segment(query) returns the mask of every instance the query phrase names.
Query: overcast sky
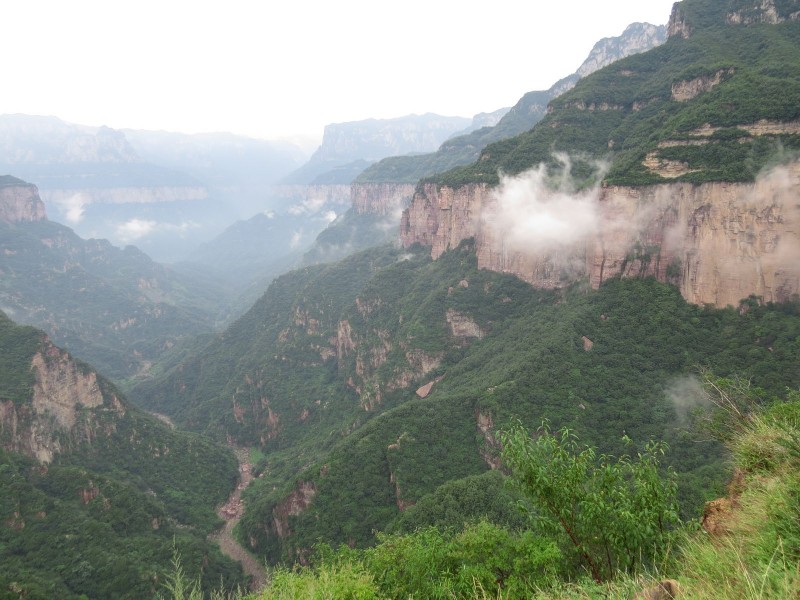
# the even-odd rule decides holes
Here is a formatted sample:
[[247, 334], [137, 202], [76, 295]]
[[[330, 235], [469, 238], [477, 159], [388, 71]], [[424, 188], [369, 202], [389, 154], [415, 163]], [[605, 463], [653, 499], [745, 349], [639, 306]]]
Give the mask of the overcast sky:
[[397, 3], [374, 0], [230, 0], [210, 2], [202, 0], [16, 0], [2, 2], [3, 32], [0, 41], [4, 70], [0, 113], [54, 115], [70, 122], [119, 128], [158, 129], [191, 133], [223, 131], [270, 139], [300, 134], [320, 138], [325, 124], [371, 118], [388, 118], [428, 112], [469, 117], [513, 104], [527, 91], [545, 88], [577, 68], [599, 38], [619, 35], [629, 22], [667, 23], [673, 0], [403, 0]]

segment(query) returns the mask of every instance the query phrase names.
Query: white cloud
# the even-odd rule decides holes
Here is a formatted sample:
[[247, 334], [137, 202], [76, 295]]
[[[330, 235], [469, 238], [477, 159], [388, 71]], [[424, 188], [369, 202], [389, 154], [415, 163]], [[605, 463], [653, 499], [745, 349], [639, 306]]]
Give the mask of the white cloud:
[[120, 243], [130, 243], [153, 234], [170, 233], [183, 237], [187, 231], [200, 227], [196, 222], [186, 221], [179, 223], [161, 223], [151, 220], [134, 218], [116, 226], [116, 236]]
[[294, 249], [298, 247], [303, 237], [302, 231], [295, 231], [292, 236], [290, 242], [290, 249]]
[[154, 221], [135, 218], [117, 226], [116, 231], [117, 237], [123, 242], [128, 243], [149, 235], [157, 228], [157, 223]]
[[549, 189], [548, 182], [550, 178], [547, 167], [543, 165], [515, 177], [502, 177], [500, 185], [495, 191], [496, 211], [491, 211], [485, 217], [498, 239], [502, 239], [508, 249], [528, 253], [545, 253], [583, 243], [596, 233], [599, 225], [598, 204], [599, 190], [597, 186], [578, 192], [570, 192], [569, 163], [566, 160], [560, 178], [561, 191]]
[[81, 191], [67, 198], [58, 200], [56, 203], [60, 212], [65, 220], [70, 224], [75, 225], [79, 224], [83, 219], [86, 206], [91, 203], [90, 197]]

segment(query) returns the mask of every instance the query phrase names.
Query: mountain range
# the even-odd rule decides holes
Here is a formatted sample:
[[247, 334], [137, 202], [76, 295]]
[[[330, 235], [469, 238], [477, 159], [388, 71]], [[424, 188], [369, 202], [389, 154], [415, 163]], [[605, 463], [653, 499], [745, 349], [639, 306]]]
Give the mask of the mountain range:
[[[659, 482], [673, 482], [680, 506], [669, 519], [695, 520], [730, 478], [728, 418], [739, 433], [795, 420], [800, 361], [800, 162], [800, 6], [796, 0], [685, 0], [675, 4], [666, 30], [635, 24], [618, 40], [602, 40], [580, 72], [544, 92], [530, 93], [492, 127], [445, 141], [433, 155], [390, 157], [373, 165], [338, 197], [350, 203], [310, 245], [282, 255], [263, 240], [243, 253], [240, 240], [269, 230], [285, 246], [290, 228], [280, 232], [268, 212], [232, 228], [183, 266], [179, 276], [135, 251], [80, 238], [48, 220], [34, 187], [11, 177], [2, 179], [3, 301], [18, 315], [50, 314], [42, 323], [91, 333], [70, 353], [100, 361], [111, 330], [120, 336], [111, 348], [142, 359], [114, 367], [131, 400], [40, 332], [0, 318], [3, 469], [2, 557], [13, 556], [11, 584], [25, 577], [18, 549], [55, 508], [100, 520], [103, 533], [126, 531], [143, 545], [177, 530], [194, 572], [222, 573], [228, 590], [241, 577], [201, 539], [217, 524], [209, 510], [231, 490], [236, 465], [218, 443], [240, 448], [254, 479], [240, 492], [246, 508], [236, 531], [240, 544], [268, 564], [312, 564], [342, 573], [362, 559], [418, 539], [428, 539], [426, 566], [433, 563], [438, 535], [475, 535], [478, 547], [498, 549], [500, 536], [534, 532], [539, 544], [552, 541], [547, 565], [572, 560], [564, 569], [543, 567], [537, 594], [579, 589], [587, 551], [568, 530], [557, 543], [541, 525], [543, 510], [520, 516], [529, 499], [508, 488], [508, 432], [526, 430], [578, 449], [577, 438], [593, 447], [579, 460], [629, 456], [629, 466], [659, 447]], [[28, 585], [83, 594], [92, 578], [109, 581], [107, 565], [96, 554], [32, 574]], [[763, 508], [760, 528], [780, 512], [780, 532], [763, 538], [770, 567], [791, 578], [797, 532], [789, 499]], [[780, 451], [750, 437], [734, 450], [749, 459], [747, 482], [796, 464], [796, 428], [784, 428]], [[232, 283], [249, 277], [252, 306], [218, 332], [210, 329], [231, 298], [212, 291], [227, 276]], [[529, 597], [510, 584], [509, 565], [523, 559], [498, 552], [490, 578], [504, 597]], [[710, 419], [712, 430], [695, 427], [710, 402], [703, 381], [727, 398], [729, 410]], [[739, 413], [739, 390], [757, 406], [768, 406], [775, 423]], [[750, 500], [742, 473], [733, 475], [730, 506]], [[139, 576], [121, 575], [152, 591], [154, 568], [137, 565]], [[133, 519], [110, 516], [122, 497], [131, 498]], [[320, 202], [307, 202], [318, 209], [333, 198], [332, 186], [319, 184]], [[606, 497], [576, 502], [576, 512], [597, 507]], [[142, 408], [174, 423], [174, 431], [141, 412]], [[675, 565], [666, 559], [649, 567], [666, 573]], [[766, 577], [761, 591], [787, 588]], [[385, 563], [382, 577], [409, 567]], [[76, 392], [56, 392], [64, 381], [76, 383]], [[468, 568], [465, 543], [455, 569]], [[300, 193], [311, 199], [310, 170]], [[85, 314], [80, 292], [94, 303]], [[316, 165], [330, 167], [321, 149]], [[573, 573], [568, 584], [552, 573]], [[239, 260], [242, 272], [225, 267]]]

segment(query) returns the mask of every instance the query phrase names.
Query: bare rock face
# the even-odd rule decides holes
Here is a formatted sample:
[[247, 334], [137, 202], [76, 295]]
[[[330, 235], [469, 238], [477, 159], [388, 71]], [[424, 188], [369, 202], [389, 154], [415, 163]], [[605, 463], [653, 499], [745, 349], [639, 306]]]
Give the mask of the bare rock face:
[[467, 239], [474, 238], [479, 267], [514, 274], [540, 288], [559, 288], [585, 276], [595, 288], [611, 276], [650, 276], [677, 285], [686, 299], [696, 304], [733, 305], [753, 293], [767, 301], [785, 301], [800, 291], [800, 205], [795, 201], [800, 187], [800, 163], [794, 163], [759, 179], [756, 183], [738, 184], [719, 182], [703, 184], [672, 183], [636, 188], [610, 186], [599, 190], [596, 202], [596, 228], [566, 245], [526, 252], [513, 247], [496, 224], [498, 213], [498, 193], [481, 183], [455, 188], [427, 185], [419, 190], [402, 218], [401, 243], [407, 247], [416, 242], [430, 246], [433, 259]]
[[691, 36], [691, 28], [687, 22], [685, 14], [680, 4], [676, 2], [673, 6], [672, 12], [667, 27], [667, 37], [670, 38], [677, 36], [687, 39]]
[[446, 313], [446, 319], [451, 331], [452, 335], [463, 343], [470, 338], [476, 338], [480, 339], [484, 337], [486, 333], [470, 316], [459, 312], [453, 309], [448, 309]]
[[37, 187], [9, 177], [6, 184], [2, 183], [4, 178], [0, 178], [0, 222], [10, 223], [33, 222], [47, 220], [45, 206], [40, 197]]
[[310, 506], [316, 493], [316, 487], [313, 482], [299, 481], [295, 488], [287, 498], [273, 509], [273, 524], [277, 535], [281, 538], [286, 538], [291, 532], [289, 525], [289, 517], [301, 515]]
[[701, 94], [709, 91], [721, 83], [725, 75], [733, 75], [736, 70], [732, 68], [727, 69], [720, 69], [712, 76], [699, 77], [692, 79], [678, 82], [672, 85], [671, 94], [672, 100], [679, 102], [685, 102], [690, 100]]
[[632, 222], [642, 224], [638, 230], [604, 231], [595, 239], [589, 266], [590, 281], [595, 288], [610, 276], [654, 275], [659, 280], [675, 283], [689, 302], [720, 306], [737, 305], [742, 298], [754, 294], [768, 301], [784, 302], [800, 291], [800, 210], [795, 198], [800, 186], [800, 162], [787, 169], [782, 169], [752, 184], [711, 183], [702, 185], [672, 184], [639, 188], [607, 188], [601, 198], [604, 213], [618, 214], [617, 222]]
[[352, 183], [351, 188], [352, 207], [357, 214], [371, 214], [385, 216], [398, 214], [411, 202], [415, 189], [415, 184], [387, 183]]
[[445, 186], [438, 186], [434, 184], [426, 184], [414, 195], [411, 205], [404, 211], [401, 221], [401, 241], [406, 248], [414, 243], [432, 247], [431, 254], [434, 259], [439, 257], [446, 250], [457, 247], [460, 242], [476, 235], [484, 203], [490, 200], [489, 187], [484, 184], [472, 184], [455, 189]]
[[622, 35], [618, 37], [606, 38], [597, 42], [587, 58], [576, 72], [579, 77], [584, 77], [616, 61], [631, 55], [646, 51], [663, 43], [666, 38], [666, 26], [658, 26], [647, 23], [633, 23], [626, 28]]
[[781, 23], [787, 20], [798, 20], [800, 17], [800, 11], [791, 11], [791, 8], [777, 7], [774, 0], [756, 0], [748, 7], [743, 8], [738, 11], [731, 12], [726, 15], [726, 23], [733, 25], [745, 25], [762, 23], [765, 24], [776, 24]]
[[73, 443], [83, 441], [90, 442], [97, 435], [99, 426], [96, 422], [94, 411], [89, 409], [112, 411], [122, 415], [126, 411], [116, 396], [104, 397], [95, 373], [81, 370], [66, 352], [45, 341], [43, 350], [34, 355], [30, 366], [36, 377], [30, 403], [16, 405], [10, 401], [0, 403], [0, 438], [4, 449], [30, 456], [46, 464]]

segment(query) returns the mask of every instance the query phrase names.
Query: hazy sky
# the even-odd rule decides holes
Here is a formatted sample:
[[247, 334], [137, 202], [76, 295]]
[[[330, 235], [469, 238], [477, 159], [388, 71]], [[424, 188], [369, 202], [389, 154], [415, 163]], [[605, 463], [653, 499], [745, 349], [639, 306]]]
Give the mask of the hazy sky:
[[640, 20], [663, 25], [668, 19], [673, 0], [405, 0], [390, 3], [373, 0], [192, 1], [176, 0], [17, 0], [2, 2], [3, 32], [0, 41], [4, 69], [0, 113], [55, 115], [67, 121], [120, 128], [155, 129], [189, 132], [226, 131], [268, 139], [299, 134], [320, 137], [326, 123], [430, 112], [466, 116], [514, 104], [526, 91], [545, 88], [576, 69], [599, 38], [619, 35], [627, 24]]

